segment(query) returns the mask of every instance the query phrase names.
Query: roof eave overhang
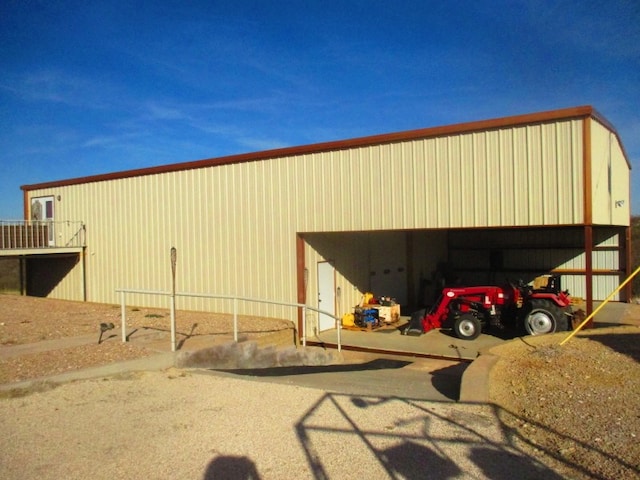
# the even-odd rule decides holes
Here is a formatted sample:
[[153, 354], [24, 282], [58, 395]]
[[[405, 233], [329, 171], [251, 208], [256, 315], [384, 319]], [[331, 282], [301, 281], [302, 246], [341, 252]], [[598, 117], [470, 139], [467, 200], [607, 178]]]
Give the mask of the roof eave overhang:
[[348, 140], [334, 141], [254, 152], [158, 166], [62, 180], [21, 186], [22, 191], [26, 191], [67, 186], [172, 172], [209, 167], [256, 161], [289, 156], [302, 155], [391, 143], [502, 128], [567, 119], [593, 117], [617, 134], [609, 122], [590, 106], [579, 106], [570, 108], [471, 122], [363, 137]]

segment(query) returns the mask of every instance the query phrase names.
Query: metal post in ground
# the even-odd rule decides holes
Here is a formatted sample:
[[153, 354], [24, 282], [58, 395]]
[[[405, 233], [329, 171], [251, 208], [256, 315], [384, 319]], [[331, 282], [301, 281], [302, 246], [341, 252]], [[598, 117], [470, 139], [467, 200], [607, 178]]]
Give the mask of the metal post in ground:
[[[339, 352], [341, 351], [341, 319], [334, 319], [335, 324], [337, 332], [338, 353]], [[340, 316], [341, 310], [341, 287], [337, 287], [336, 293], [337, 295], [338, 313]]]
[[122, 338], [122, 342], [126, 342], [127, 341], [126, 330], [126, 315], [125, 296], [126, 294], [124, 290], [120, 291], [121, 297], [121, 324]]
[[171, 317], [171, 351], [174, 352], [176, 351], [176, 331], [175, 308], [175, 284], [176, 266], [177, 252], [175, 247], [172, 247], [170, 252], [171, 254], [172, 283], [171, 302], [171, 307], [170, 311]]
[[238, 340], [238, 299], [234, 297], [233, 302], [233, 334], [234, 340], [237, 344]]

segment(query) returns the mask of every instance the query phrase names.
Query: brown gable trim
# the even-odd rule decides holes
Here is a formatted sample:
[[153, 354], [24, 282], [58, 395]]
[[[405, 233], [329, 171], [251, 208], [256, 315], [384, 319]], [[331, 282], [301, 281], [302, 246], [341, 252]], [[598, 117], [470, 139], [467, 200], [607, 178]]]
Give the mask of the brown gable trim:
[[118, 172], [36, 184], [20, 186], [25, 191], [82, 184], [194, 169], [248, 162], [291, 156], [308, 154], [391, 143], [449, 135], [458, 134], [546, 122], [565, 119], [595, 116], [605, 125], [609, 123], [590, 106], [582, 106], [564, 109], [528, 114], [450, 125], [356, 138], [347, 140], [335, 141], [234, 155], [187, 162]]

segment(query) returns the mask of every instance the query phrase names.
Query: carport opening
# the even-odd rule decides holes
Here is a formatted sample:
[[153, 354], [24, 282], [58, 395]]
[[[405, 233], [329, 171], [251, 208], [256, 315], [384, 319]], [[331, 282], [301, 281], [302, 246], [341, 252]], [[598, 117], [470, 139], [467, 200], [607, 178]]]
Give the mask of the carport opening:
[[[432, 304], [444, 286], [500, 285], [521, 280], [528, 284], [538, 276], [550, 273], [561, 274], [562, 289], [568, 289], [573, 297], [586, 298], [587, 277], [584, 227], [502, 228], [320, 233], [303, 234], [306, 243], [317, 253], [317, 261], [330, 260], [336, 271], [336, 287], [341, 289], [343, 300], [335, 315], [342, 315], [359, 302], [362, 292], [371, 292], [375, 295], [395, 298], [402, 308], [403, 316]], [[594, 298], [601, 301], [624, 277], [625, 254], [624, 229], [609, 227], [594, 228], [594, 264], [608, 267], [592, 271]], [[312, 259], [307, 268], [316, 268]], [[310, 278], [316, 277], [312, 270]], [[312, 300], [313, 289], [309, 293]]]

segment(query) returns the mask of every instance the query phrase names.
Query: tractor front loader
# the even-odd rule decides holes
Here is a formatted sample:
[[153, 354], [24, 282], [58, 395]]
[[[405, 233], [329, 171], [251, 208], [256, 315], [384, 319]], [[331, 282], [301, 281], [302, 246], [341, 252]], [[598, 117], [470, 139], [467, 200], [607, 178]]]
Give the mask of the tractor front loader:
[[438, 328], [451, 328], [460, 339], [472, 340], [478, 337], [484, 329], [491, 327], [495, 328], [516, 327], [526, 334], [537, 335], [570, 330], [572, 325], [573, 311], [568, 291], [562, 291], [560, 287], [560, 275], [550, 275], [537, 278], [533, 287], [520, 282], [501, 286], [477, 286], [445, 288], [436, 302], [430, 309], [416, 312], [404, 332], [408, 335], [419, 335]]

